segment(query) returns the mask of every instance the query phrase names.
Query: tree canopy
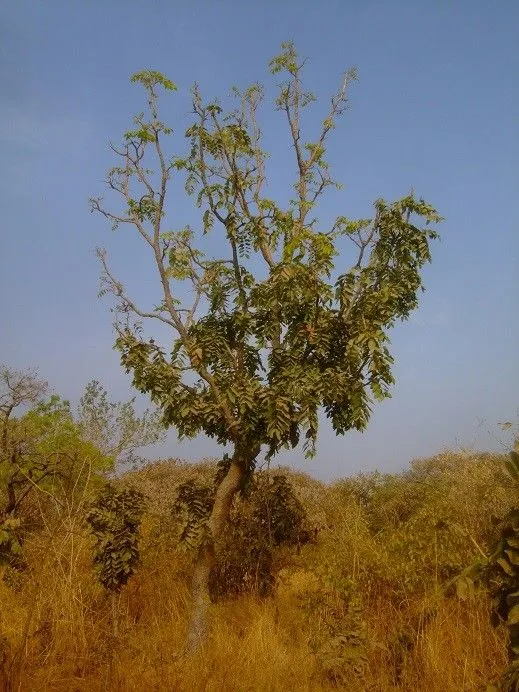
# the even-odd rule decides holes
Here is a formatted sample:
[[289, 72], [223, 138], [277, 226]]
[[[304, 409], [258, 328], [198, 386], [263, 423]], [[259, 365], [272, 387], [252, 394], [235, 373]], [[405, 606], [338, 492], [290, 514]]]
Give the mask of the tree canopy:
[[[103, 266], [103, 292], [111, 292], [117, 298], [117, 345], [124, 367], [133, 374], [133, 383], [161, 408], [165, 424], [174, 426], [181, 437], [193, 437], [202, 431], [222, 444], [232, 442], [255, 457], [263, 444], [271, 457], [282, 447], [294, 447], [304, 438], [306, 454], [314, 454], [318, 428], [318, 411], [323, 409], [337, 434], [366, 428], [373, 402], [388, 397], [393, 380], [388, 331], [399, 320], [405, 320], [418, 304], [418, 296], [423, 287], [421, 269], [431, 259], [429, 241], [438, 237], [434, 227], [441, 217], [430, 204], [409, 194], [394, 202], [377, 199], [370, 217], [355, 220], [341, 214], [328, 226], [323, 226], [315, 213], [326, 189], [338, 186], [332, 177], [326, 159], [329, 138], [348, 101], [348, 88], [356, 74], [347, 71], [323, 118], [320, 131], [307, 139], [302, 135], [302, 112], [316, 100], [302, 85], [303, 64], [291, 42], [270, 63], [270, 73], [283, 76], [274, 106], [285, 118], [296, 164], [292, 200], [285, 206], [266, 195], [268, 153], [264, 152], [258, 113], [265, 94], [258, 84], [233, 92], [235, 105], [227, 110], [216, 100], [205, 101], [198, 86], [192, 89], [193, 121], [185, 134], [189, 142], [188, 155], [176, 156], [168, 148], [174, 132], [159, 114], [159, 91], [173, 91], [177, 86], [160, 73], [148, 70], [136, 73], [131, 80], [144, 88], [149, 110], [134, 117], [134, 128], [125, 133], [121, 146], [111, 146], [119, 162], [108, 173], [107, 184], [120, 200], [114, 210], [106, 206], [102, 198], [93, 198], [90, 205], [117, 226], [127, 224], [134, 227], [149, 250], [158, 280], [156, 306], [142, 307], [113, 273], [104, 250], [97, 251]], [[199, 224], [175, 230], [166, 205], [179, 177], [199, 211]], [[145, 335], [142, 322], [155, 321], [170, 328], [172, 340], [163, 345]], [[342, 236], [354, 243], [356, 256], [351, 266], [344, 266], [336, 244]], [[221, 254], [212, 256], [203, 250], [203, 235], [219, 233]], [[187, 284], [191, 301], [184, 299]]]

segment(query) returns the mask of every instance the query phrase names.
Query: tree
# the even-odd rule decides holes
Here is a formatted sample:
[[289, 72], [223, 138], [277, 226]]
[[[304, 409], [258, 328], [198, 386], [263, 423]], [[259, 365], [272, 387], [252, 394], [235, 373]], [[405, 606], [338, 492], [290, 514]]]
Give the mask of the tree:
[[48, 385], [32, 371], [17, 371], [4, 367], [0, 375], [0, 559], [6, 560], [20, 549], [19, 534], [23, 530], [22, 521], [27, 515], [25, 508], [27, 501], [34, 492], [39, 492], [50, 498], [56, 507], [67, 505], [102, 473], [111, 470], [113, 463], [112, 459], [82, 437], [81, 430], [74, 420], [68, 403], [55, 394], [46, 399]]
[[0, 519], [13, 516], [33, 490], [52, 491], [55, 499], [58, 484], [60, 493], [68, 486], [75, 486], [77, 491], [83, 487], [80, 477], [93, 471], [98, 474], [112, 470], [117, 459], [132, 460], [137, 448], [156, 442], [162, 438], [165, 432], [157, 414], [146, 410], [140, 418], [135, 414], [134, 399], [127, 402], [109, 402], [106, 391], [98, 381], [92, 380], [86, 387], [75, 418], [72, 413], [69, 402], [54, 394], [47, 398], [48, 385], [31, 370], [17, 371], [4, 367], [0, 372]]
[[[113, 273], [104, 250], [97, 250], [102, 266], [102, 293], [112, 293], [116, 300], [116, 345], [126, 371], [133, 373], [133, 384], [161, 408], [164, 424], [175, 427], [182, 439], [203, 432], [221, 444], [234, 446], [226, 472], [217, 490], [208, 523], [208, 535], [195, 566], [192, 640], [205, 630], [209, 577], [223, 538], [233, 498], [253, 469], [262, 446], [270, 459], [283, 447], [295, 447], [303, 437], [306, 455], [313, 455], [318, 431], [318, 413], [322, 408], [337, 434], [366, 428], [373, 401], [387, 398], [393, 381], [388, 332], [397, 320], [405, 320], [417, 306], [423, 265], [430, 261], [429, 241], [438, 236], [432, 225], [442, 220], [432, 205], [409, 194], [396, 202], [376, 201], [372, 218], [353, 220], [341, 215], [328, 227], [322, 228], [313, 212], [327, 189], [336, 186], [325, 159], [328, 138], [347, 105], [347, 91], [356, 73], [348, 71], [330, 104], [318, 135], [306, 142], [301, 134], [302, 113], [316, 98], [302, 88], [302, 65], [291, 42], [270, 63], [271, 74], [284, 74], [274, 106], [285, 115], [296, 164], [293, 198], [286, 207], [265, 195], [267, 154], [263, 151], [258, 116], [264, 93], [257, 83], [242, 91], [234, 89], [236, 107], [226, 112], [217, 101], [205, 102], [197, 85], [192, 90], [193, 123], [186, 133], [191, 146], [186, 157], [170, 156], [165, 145], [173, 130], [159, 118], [159, 90], [175, 91], [175, 84], [160, 73], [145, 69], [130, 79], [145, 88], [149, 111], [136, 116], [120, 147], [111, 146], [119, 164], [108, 171], [107, 184], [118, 200], [117, 207], [108, 208], [102, 198], [91, 198], [91, 209], [107, 218], [113, 226], [132, 225], [148, 249], [158, 281], [159, 296], [154, 307], [141, 306]], [[172, 178], [184, 173], [186, 194], [193, 195], [200, 215], [199, 226], [170, 230], [168, 206]], [[336, 269], [337, 242], [342, 236], [353, 242], [355, 253], [351, 268], [341, 272]], [[222, 254], [215, 257], [204, 247], [204, 235], [220, 231]], [[144, 334], [144, 324], [169, 329], [166, 347]]]
[[28, 469], [24, 469], [24, 464], [22, 460], [27, 454], [29, 445], [27, 440], [21, 432], [19, 422], [15, 421], [13, 415], [19, 407], [27, 407], [34, 406], [41, 402], [48, 388], [48, 383], [38, 378], [37, 373], [29, 370], [25, 371], [17, 371], [3, 366], [0, 373], [0, 481], [3, 492], [2, 504], [0, 508], [0, 519], [5, 519], [14, 513], [20, 503], [31, 489], [31, 482], [36, 484], [49, 475], [49, 471], [44, 464], [32, 463]]
[[159, 412], [155, 411], [145, 410], [140, 418], [137, 414], [134, 407], [135, 397], [126, 402], [110, 402], [107, 392], [98, 380], [91, 380], [86, 386], [78, 408], [76, 420], [80, 428], [83, 439], [90, 441], [107, 456], [112, 456], [119, 464], [129, 464], [136, 460], [136, 449], [164, 440], [165, 429], [161, 422]]
[[95, 550], [93, 561], [99, 581], [112, 597], [112, 621], [114, 638], [118, 637], [118, 627], [117, 596], [133, 574], [139, 561], [138, 535], [144, 507], [144, 496], [134, 488], [119, 489], [108, 482], [99, 493], [87, 516], [87, 521], [95, 538]]

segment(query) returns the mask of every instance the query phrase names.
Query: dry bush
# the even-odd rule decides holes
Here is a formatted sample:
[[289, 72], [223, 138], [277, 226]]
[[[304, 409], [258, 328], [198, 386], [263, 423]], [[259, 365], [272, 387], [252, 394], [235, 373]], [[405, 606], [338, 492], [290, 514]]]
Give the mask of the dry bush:
[[[143, 519], [140, 539], [142, 562], [119, 597], [120, 626], [118, 640], [112, 638], [109, 600], [96, 581], [92, 568], [92, 542], [83, 528], [84, 508], [76, 500], [65, 512], [42, 504], [39, 528], [24, 540], [26, 567], [14, 589], [0, 579], [0, 679], [10, 677], [12, 688], [23, 691], [164, 690], [332, 690], [477, 692], [499, 677], [507, 662], [505, 628], [490, 625], [490, 596], [481, 588], [464, 601], [443, 592], [449, 566], [463, 565], [492, 541], [494, 521], [503, 516], [513, 500], [496, 455], [446, 455], [415, 463], [407, 474], [344, 481], [327, 486], [303, 475], [286, 472], [313, 525], [319, 528], [316, 542], [305, 545], [282, 565], [273, 595], [265, 600], [247, 593], [215, 604], [215, 626], [206, 649], [191, 658], [181, 656], [189, 613], [191, 557], [180, 550], [171, 533], [170, 509], [177, 486], [191, 478], [210, 483], [215, 467], [210, 461], [198, 466], [166, 461], [127, 475], [119, 483], [136, 485], [148, 498], [148, 510]], [[432, 518], [458, 524], [464, 531], [455, 533], [461, 541], [430, 551]], [[426, 545], [420, 556], [420, 540]], [[418, 557], [410, 560], [411, 548]]]

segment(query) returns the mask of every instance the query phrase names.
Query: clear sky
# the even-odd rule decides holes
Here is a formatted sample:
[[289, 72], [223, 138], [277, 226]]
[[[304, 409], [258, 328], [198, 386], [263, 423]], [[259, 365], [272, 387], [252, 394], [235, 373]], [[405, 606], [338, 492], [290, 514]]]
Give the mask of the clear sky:
[[[369, 216], [376, 197], [394, 199], [414, 190], [436, 206], [446, 220], [425, 277], [427, 288], [418, 311], [392, 334], [397, 380], [392, 399], [376, 407], [368, 432], [336, 438], [323, 423], [317, 458], [307, 463], [299, 452], [284, 453], [280, 460], [325, 479], [369, 469], [398, 470], [415, 457], [430, 455], [449, 447], [496, 448], [503, 435], [496, 423], [517, 417], [519, 406], [518, 256], [519, 142], [519, 3], [515, 0], [379, 0], [191, 1], [138, 0], [3, 0], [0, 33], [1, 244], [0, 248], [1, 316], [0, 361], [17, 368], [35, 366], [60, 394], [76, 402], [89, 378], [100, 378], [114, 398], [127, 398], [131, 389], [114, 350], [109, 304], [97, 298], [99, 268], [93, 253], [96, 246], [107, 246], [119, 275], [147, 297], [153, 295], [153, 274], [147, 270], [143, 247], [124, 231], [113, 234], [103, 220], [89, 214], [87, 197], [102, 193], [105, 170], [114, 163], [106, 146], [128, 128], [131, 116], [143, 108], [142, 94], [128, 82], [130, 74], [144, 68], [160, 69], [179, 85], [178, 93], [168, 98], [166, 118], [177, 129], [179, 153], [185, 146], [182, 135], [189, 111], [189, 86], [197, 80], [207, 97], [226, 96], [233, 84], [244, 86], [256, 80], [273, 85], [266, 66], [284, 39], [294, 39], [301, 55], [308, 58], [307, 85], [323, 98], [335, 88], [345, 67], [357, 66], [360, 78], [351, 95], [351, 107], [332, 136], [330, 156], [334, 174], [346, 187], [327, 198], [321, 213]], [[286, 198], [286, 174], [293, 166], [281, 114], [265, 109], [263, 126], [276, 157], [269, 194]], [[201, 439], [179, 445], [173, 433], [160, 453], [192, 459], [220, 454], [212, 441]], [[189, 221], [189, 206], [178, 193], [169, 223], [177, 229]]]

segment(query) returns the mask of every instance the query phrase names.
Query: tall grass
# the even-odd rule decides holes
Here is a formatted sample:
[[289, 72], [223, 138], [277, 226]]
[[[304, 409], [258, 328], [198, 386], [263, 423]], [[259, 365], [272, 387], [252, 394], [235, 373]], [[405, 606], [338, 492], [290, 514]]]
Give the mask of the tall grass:
[[182, 655], [189, 605], [190, 556], [179, 551], [170, 529], [168, 510], [177, 484], [194, 474], [211, 474], [210, 463], [196, 467], [166, 461], [125, 477], [148, 495], [150, 508], [143, 525], [140, 567], [119, 598], [119, 632], [117, 638], [112, 635], [110, 601], [91, 570], [91, 541], [83, 524], [84, 504], [80, 501], [66, 511], [40, 506], [42, 522], [24, 543], [26, 570], [20, 573], [5, 568], [0, 585], [0, 681], [5, 691], [182, 690], [346, 690], [454, 692], [483, 690], [506, 666], [505, 630], [491, 627], [489, 597], [482, 588], [464, 601], [444, 591], [444, 582], [457, 567], [488, 548], [495, 521], [512, 501], [499, 470], [500, 458], [487, 455], [468, 457], [450, 454], [416, 464], [406, 475], [348, 480], [326, 486], [302, 474], [289, 474], [319, 534], [315, 543], [283, 555], [274, 596], [264, 599], [249, 595], [220, 601], [213, 606], [213, 629], [204, 650], [189, 657]]

